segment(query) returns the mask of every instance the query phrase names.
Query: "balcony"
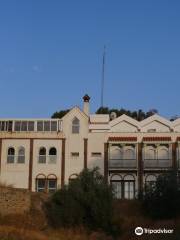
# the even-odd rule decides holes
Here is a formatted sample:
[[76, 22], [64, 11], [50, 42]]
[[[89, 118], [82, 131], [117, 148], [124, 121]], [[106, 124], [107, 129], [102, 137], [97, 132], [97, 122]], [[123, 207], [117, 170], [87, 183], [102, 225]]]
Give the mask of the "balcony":
[[144, 168], [168, 168], [172, 167], [172, 163], [171, 159], [144, 159]]
[[136, 159], [110, 159], [109, 162], [109, 168], [135, 168], [137, 167], [137, 163]]

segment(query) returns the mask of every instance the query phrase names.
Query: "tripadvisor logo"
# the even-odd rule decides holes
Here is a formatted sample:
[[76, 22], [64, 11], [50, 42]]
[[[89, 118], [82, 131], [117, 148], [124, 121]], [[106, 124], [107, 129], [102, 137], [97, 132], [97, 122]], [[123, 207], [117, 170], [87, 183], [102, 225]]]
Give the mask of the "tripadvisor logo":
[[148, 228], [136, 227], [135, 230], [135, 234], [139, 236], [143, 234], [143, 233], [146, 234], [171, 234], [175, 231], [172, 229], [161, 228], [157, 229], [152, 229]]
[[135, 232], [135, 234], [140, 236], [141, 235], [143, 234], [143, 228], [141, 227], [136, 227]]

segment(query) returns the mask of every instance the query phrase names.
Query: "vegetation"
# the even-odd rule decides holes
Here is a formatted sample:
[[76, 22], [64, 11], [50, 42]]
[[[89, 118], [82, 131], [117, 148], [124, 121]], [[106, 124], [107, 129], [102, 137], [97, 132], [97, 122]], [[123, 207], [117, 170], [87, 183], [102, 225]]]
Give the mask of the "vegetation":
[[151, 116], [156, 113], [157, 113], [159, 112], [155, 109], [152, 109], [147, 112], [142, 111], [141, 109], [137, 111], [132, 111], [121, 108], [122, 109], [115, 109], [113, 108], [111, 109], [107, 107], [100, 107], [96, 112], [96, 114], [112, 114], [110, 113], [115, 112], [117, 116], [118, 117], [124, 114], [125, 114], [139, 121], [140, 121], [146, 118]]
[[156, 182], [155, 183], [148, 186], [146, 186], [145, 193], [142, 202], [142, 206], [144, 210], [145, 213], [151, 217], [159, 219], [164, 219], [177, 217], [180, 213], [180, 208], [179, 204], [180, 200], [180, 184], [175, 171], [171, 171], [173, 172], [163, 174], [158, 177]]
[[57, 111], [54, 113], [53, 114], [51, 117], [52, 118], [61, 118], [65, 116], [70, 110], [71, 109], [67, 109], [63, 110]]
[[[124, 109], [123, 108], [119, 109], [111, 108], [113, 109], [106, 107], [99, 107], [101, 108], [97, 109], [96, 114], [112, 114], [110, 113], [115, 112], [118, 118], [120, 115], [125, 114], [139, 121], [140, 121], [148, 117], [153, 115], [154, 114], [159, 112], [155, 109], [152, 109], [146, 112], [142, 111], [141, 109], [137, 111], [132, 111]], [[55, 112], [51, 117], [54, 118], [61, 118], [65, 115], [71, 110], [69, 109], [65, 109], [67, 110], [63, 110]]]
[[113, 206], [113, 192], [111, 188], [105, 181], [102, 175], [99, 173], [97, 168], [91, 170], [86, 169], [81, 172], [76, 179], [70, 182], [68, 186], [66, 186], [55, 193], [52, 197], [48, 205], [48, 216], [52, 225], [58, 227], [70, 227], [83, 226], [91, 230], [96, 230], [100, 229], [111, 234], [114, 230], [112, 222]]

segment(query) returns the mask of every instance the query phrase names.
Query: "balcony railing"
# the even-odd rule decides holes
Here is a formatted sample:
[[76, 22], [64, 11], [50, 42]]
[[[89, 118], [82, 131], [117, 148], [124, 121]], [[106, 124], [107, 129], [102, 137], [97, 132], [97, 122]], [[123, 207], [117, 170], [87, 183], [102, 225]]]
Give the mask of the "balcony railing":
[[171, 159], [144, 159], [144, 168], [167, 168], [172, 167], [172, 164]]
[[137, 163], [136, 159], [110, 159], [109, 162], [109, 167], [112, 168], [135, 168], [137, 167]]

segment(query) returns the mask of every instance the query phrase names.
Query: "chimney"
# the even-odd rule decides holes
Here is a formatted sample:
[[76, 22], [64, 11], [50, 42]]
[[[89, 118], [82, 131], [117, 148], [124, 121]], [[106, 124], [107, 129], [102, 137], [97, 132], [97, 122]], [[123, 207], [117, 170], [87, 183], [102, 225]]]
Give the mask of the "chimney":
[[89, 116], [89, 102], [90, 98], [86, 93], [83, 98], [84, 102], [83, 109], [84, 113]]

